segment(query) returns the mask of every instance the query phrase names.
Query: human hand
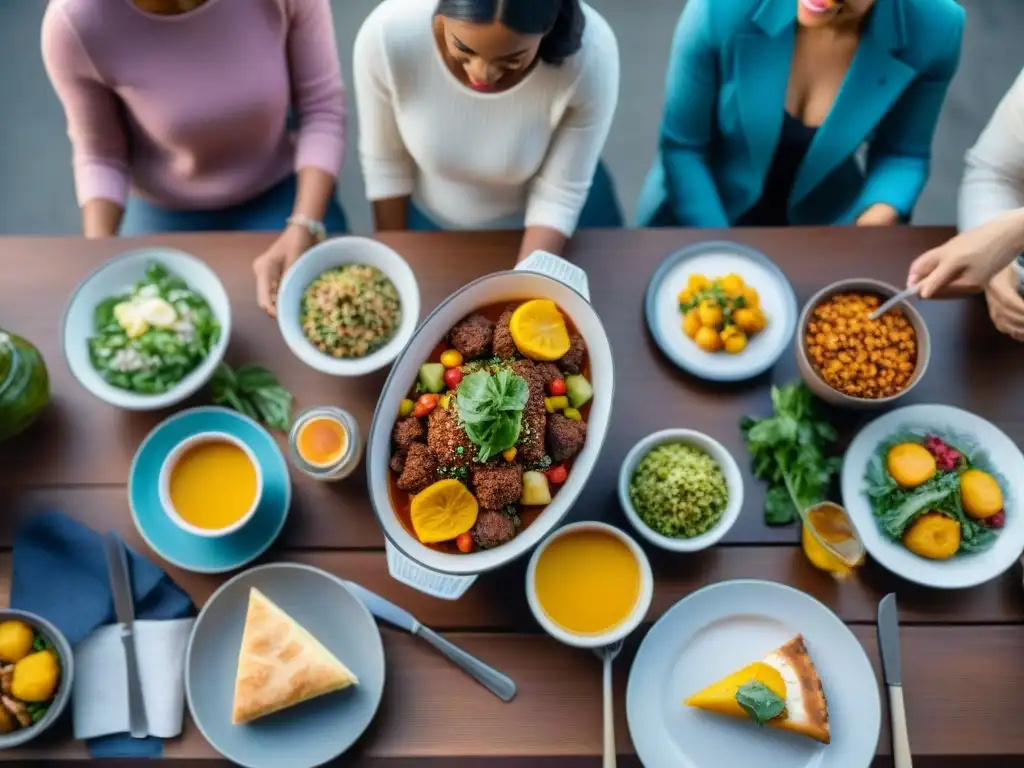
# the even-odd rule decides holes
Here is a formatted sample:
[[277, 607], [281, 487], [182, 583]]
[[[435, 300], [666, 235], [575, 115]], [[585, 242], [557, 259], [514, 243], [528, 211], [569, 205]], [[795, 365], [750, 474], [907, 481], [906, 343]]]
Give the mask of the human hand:
[[1024, 341], [1024, 302], [1019, 293], [1020, 278], [1011, 264], [991, 279], [985, 291], [990, 316], [995, 327], [1001, 332], [1018, 341]]
[[856, 221], [856, 226], [891, 226], [899, 223], [900, 217], [898, 211], [888, 204], [882, 203], [877, 203], [872, 205], [862, 212]]
[[982, 292], [995, 275], [1012, 263], [1024, 245], [1024, 210], [1003, 215], [979, 227], [960, 234], [944, 244], [921, 255], [911, 264], [907, 281], [908, 287], [920, 284], [920, 295], [924, 298], [946, 298]]
[[302, 226], [289, 225], [266, 251], [254, 259], [253, 266], [257, 283], [257, 304], [272, 317], [276, 317], [276, 304], [278, 287], [284, 274], [306, 250], [315, 243], [315, 236]]

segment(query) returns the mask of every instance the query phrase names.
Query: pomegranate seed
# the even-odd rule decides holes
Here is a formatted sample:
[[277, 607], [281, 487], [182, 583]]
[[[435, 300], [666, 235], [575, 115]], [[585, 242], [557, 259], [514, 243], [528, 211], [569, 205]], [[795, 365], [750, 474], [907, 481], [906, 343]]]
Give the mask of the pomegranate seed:
[[989, 523], [991, 527], [996, 528], [1000, 528], [1004, 527], [1005, 523], [1005, 510], [1001, 510], [998, 512], [989, 519]]

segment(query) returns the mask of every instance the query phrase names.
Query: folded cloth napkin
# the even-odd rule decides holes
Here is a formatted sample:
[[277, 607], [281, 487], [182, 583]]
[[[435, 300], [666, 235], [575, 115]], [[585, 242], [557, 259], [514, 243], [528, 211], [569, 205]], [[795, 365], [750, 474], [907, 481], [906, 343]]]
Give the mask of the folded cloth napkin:
[[[59, 513], [48, 512], [32, 516], [18, 530], [14, 539], [10, 605], [15, 608], [35, 613], [51, 621], [63, 632], [72, 646], [77, 646], [97, 628], [115, 621], [113, 601], [101, 534]], [[143, 620], [169, 620], [195, 616], [196, 610], [189, 597], [161, 569], [126, 547], [129, 560], [136, 618]], [[162, 741], [156, 738], [134, 739], [125, 733], [88, 740], [90, 755], [96, 758], [123, 757], [159, 757], [162, 753]]]

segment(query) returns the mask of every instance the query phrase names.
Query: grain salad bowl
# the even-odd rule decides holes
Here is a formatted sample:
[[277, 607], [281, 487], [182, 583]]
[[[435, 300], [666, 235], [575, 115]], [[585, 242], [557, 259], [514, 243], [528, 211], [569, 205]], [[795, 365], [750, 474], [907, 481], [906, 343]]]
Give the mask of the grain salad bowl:
[[0, 750], [14, 748], [28, 743], [47, 730], [61, 717], [70, 700], [74, 678], [74, 660], [71, 646], [61, 631], [50, 622], [35, 614], [13, 609], [1, 609], [0, 614], [0, 622], [15, 621], [24, 622], [47, 641], [57, 655], [60, 665], [60, 679], [55, 693], [47, 710], [38, 721], [31, 725], [0, 735]]
[[835, 389], [823, 379], [811, 358], [808, 342], [808, 330], [815, 309], [837, 294], [850, 293], [872, 294], [884, 301], [899, 293], [899, 289], [885, 282], [867, 278], [854, 278], [836, 282], [820, 290], [805, 304], [797, 323], [796, 358], [801, 376], [814, 395], [832, 405], [851, 409], [866, 410], [880, 409], [890, 406], [913, 390], [925, 374], [930, 360], [931, 348], [929, 332], [921, 314], [911, 302], [902, 302], [897, 307], [907, 319], [916, 339], [916, 359], [913, 371], [903, 388], [893, 395], [871, 399], [851, 395]]
[[[277, 301], [277, 318], [280, 331], [290, 350], [303, 362], [320, 372], [339, 377], [362, 376], [384, 368], [393, 362], [412, 337], [420, 317], [420, 296], [417, 280], [408, 263], [395, 251], [382, 243], [368, 238], [346, 236], [327, 240], [306, 251], [285, 274], [279, 289]], [[401, 316], [397, 329], [383, 346], [362, 357], [337, 358], [323, 352], [307, 339], [302, 328], [302, 302], [307, 288], [325, 271], [347, 265], [364, 265], [380, 270], [394, 285], [399, 298]]]
[[[734, 457], [720, 442], [703, 433], [688, 429], [674, 428], [656, 432], [640, 440], [628, 453], [620, 468], [618, 490], [620, 504], [627, 518], [642, 538], [659, 548], [674, 552], [696, 552], [715, 546], [737, 522], [743, 503], [744, 489], [742, 475]], [[706, 454], [718, 465], [725, 479], [728, 495], [728, 499], [719, 519], [709, 530], [690, 538], [670, 537], [652, 529], [641, 517], [630, 498], [630, 486], [634, 475], [642, 460], [654, 449], [667, 444], [680, 444], [692, 447]]]
[[[224, 356], [231, 333], [231, 310], [226, 290], [215, 272], [201, 259], [177, 249], [161, 247], [146, 247], [123, 253], [110, 259], [86, 277], [72, 293], [62, 321], [62, 348], [72, 375], [88, 391], [99, 399], [117, 408], [132, 411], [150, 411], [164, 409], [178, 404], [194, 394], [209, 382]], [[108, 382], [95, 368], [91, 359], [89, 341], [95, 334], [97, 308], [109, 299], [121, 294], [146, 277], [147, 269], [154, 264], [162, 266], [166, 271], [183, 280], [187, 287], [205, 301], [219, 326], [219, 336], [201, 363], [166, 391], [158, 394], [147, 394], [118, 387]]]

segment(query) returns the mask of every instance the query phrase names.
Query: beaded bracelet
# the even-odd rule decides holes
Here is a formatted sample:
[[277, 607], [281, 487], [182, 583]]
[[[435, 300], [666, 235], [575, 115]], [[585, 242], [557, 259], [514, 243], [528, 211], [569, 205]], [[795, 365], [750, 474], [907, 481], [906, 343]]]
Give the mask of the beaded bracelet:
[[293, 214], [287, 218], [287, 224], [304, 228], [313, 235], [317, 242], [321, 242], [326, 239], [327, 233], [323, 223], [302, 214]]

